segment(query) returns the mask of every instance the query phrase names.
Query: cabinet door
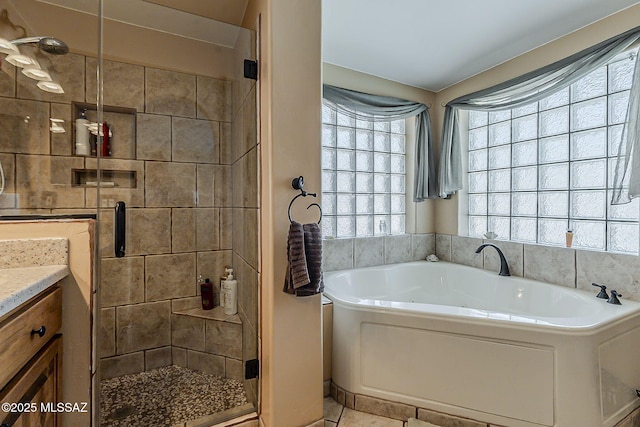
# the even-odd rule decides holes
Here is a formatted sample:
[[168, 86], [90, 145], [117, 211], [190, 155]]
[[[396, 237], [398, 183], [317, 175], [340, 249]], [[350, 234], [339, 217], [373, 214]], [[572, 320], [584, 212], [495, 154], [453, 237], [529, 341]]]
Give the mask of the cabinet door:
[[[0, 352], [0, 384], [3, 385], [10, 381], [32, 358], [37, 352], [45, 346], [61, 327], [62, 288], [55, 288], [49, 292], [45, 291], [44, 295], [38, 296], [34, 302], [26, 309], [17, 312], [15, 317], [11, 317], [0, 324], [0, 341], [3, 346]], [[31, 331], [42, 329], [44, 334], [40, 336]]]
[[[0, 396], [0, 402], [18, 402], [25, 403], [30, 402], [36, 410], [35, 412], [12, 413], [6, 414], [1, 412], [3, 426], [5, 424], [11, 427], [61, 427], [60, 415], [54, 411], [57, 402], [61, 401], [61, 395], [60, 390], [62, 337], [58, 336], [51, 340], [5, 388]], [[46, 405], [49, 409], [42, 411], [41, 403]]]

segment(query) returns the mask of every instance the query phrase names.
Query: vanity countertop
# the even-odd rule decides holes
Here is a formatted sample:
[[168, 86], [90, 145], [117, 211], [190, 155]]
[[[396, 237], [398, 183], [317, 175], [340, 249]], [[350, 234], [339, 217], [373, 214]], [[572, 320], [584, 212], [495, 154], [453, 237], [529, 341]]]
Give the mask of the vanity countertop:
[[50, 265], [46, 266], [39, 266], [12, 268], [0, 268], [0, 318], [31, 298], [50, 287], [69, 274], [69, 268], [65, 265]]

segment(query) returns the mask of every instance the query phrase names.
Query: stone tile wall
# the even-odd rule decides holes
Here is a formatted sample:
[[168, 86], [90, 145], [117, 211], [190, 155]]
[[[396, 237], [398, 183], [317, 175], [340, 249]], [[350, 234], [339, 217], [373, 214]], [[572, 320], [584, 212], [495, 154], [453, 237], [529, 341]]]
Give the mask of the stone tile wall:
[[509, 264], [511, 274], [558, 285], [581, 289], [596, 293], [592, 283], [606, 285], [609, 290], [614, 289], [621, 293], [624, 299], [640, 301], [640, 256], [590, 251], [567, 248], [524, 244], [514, 242], [496, 241], [460, 236], [437, 234], [435, 240], [436, 255], [442, 260], [490, 270], [499, 271], [499, 259], [497, 253], [490, 248], [483, 250], [481, 254], [474, 254], [477, 247], [483, 243], [490, 242], [501, 248]]
[[[72, 53], [54, 58], [51, 69], [65, 90], [65, 94], [50, 94], [35, 88], [35, 83], [5, 62], [0, 73], [0, 159], [6, 175], [6, 192], [0, 196], [0, 214], [50, 214], [95, 213], [98, 204], [105, 209], [100, 209], [101, 291], [102, 320], [100, 346], [104, 378], [140, 371], [179, 362], [184, 355], [194, 365], [209, 366], [205, 356], [207, 348], [191, 349], [192, 357], [173, 349], [173, 333], [184, 329], [172, 324], [187, 316], [172, 315], [175, 309], [184, 310], [201, 305], [196, 280], [198, 272], [217, 283], [226, 265], [234, 265], [239, 283], [240, 311], [237, 321], [247, 325], [246, 335], [241, 325], [233, 343], [235, 363], [223, 360], [217, 373], [239, 378], [243, 360], [257, 356], [258, 222], [258, 151], [256, 125], [255, 84], [243, 82], [235, 87], [230, 81], [113, 61], [104, 61], [104, 85], [105, 121], [112, 126], [112, 157], [101, 160], [101, 169], [135, 172], [135, 179], [128, 186], [102, 187], [99, 202], [94, 188], [77, 185], [73, 180], [73, 170], [96, 169], [96, 158], [74, 156], [75, 113], [74, 102], [96, 104], [95, 59]], [[127, 203], [127, 257], [113, 258], [113, 203], [119, 199]], [[49, 133], [50, 117], [63, 119], [64, 134]], [[88, 118], [95, 120], [95, 111], [88, 111]], [[122, 108], [133, 109], [134, 113], [122, 112]]]
[[435, 234], [405, 234], [401, 235], [378, 237], [368, 237], [348, 239], [323, 239], [323, 271], [331, 271], [376, 266], [395, 263], [423, 260], [429, 255], [435, 253]]
[[242, 336], [243, 326], [238, 315], [226, 316], [220, 306], [210, 311], [204, 311], [198, 308], [179, 311], [173, 310], [171, 326], [172, 331], [171, 346], [173, 364], [215, 375], [238, 380], [244, 380], [243, 357], [243, 343]]

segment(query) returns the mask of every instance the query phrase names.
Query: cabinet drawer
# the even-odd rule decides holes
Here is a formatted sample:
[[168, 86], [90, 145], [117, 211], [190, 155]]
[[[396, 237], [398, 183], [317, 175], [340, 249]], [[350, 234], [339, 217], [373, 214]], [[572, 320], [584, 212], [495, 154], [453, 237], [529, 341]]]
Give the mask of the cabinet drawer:
[[[62, 289], [56, 288], [26, 303], [24, 309], [21, 309], [0, 324], [0, 372], [0, 389], [4, 386], [61, 328], [61, 307]], [[41, 337], [37, 332], [44, 326], [44, 333]]]

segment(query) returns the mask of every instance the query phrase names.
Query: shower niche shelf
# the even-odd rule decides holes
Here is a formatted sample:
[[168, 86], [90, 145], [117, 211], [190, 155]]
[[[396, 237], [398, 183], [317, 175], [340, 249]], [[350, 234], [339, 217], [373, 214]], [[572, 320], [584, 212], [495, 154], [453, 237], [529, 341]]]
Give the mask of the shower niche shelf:
[[[97, 113], [97, 108], [96, 104], [77, 102], [73, 102], [73, 107], [74, 119], [79, 118], [82, 111], [86, 109], [88, 113], [92, 111]], [[103, 112], [111, 112], [116, 113], [133, 115], [135, 119], [135, 115], [138, 111], [134, 108], [115, 106], [103, 105]]]
[[[107, 170], [103, 169], [101, 172], [100, 183], [100, 188], [137, 188], [137, 171], [121, 170]], [[74, 187], [98, 187], [98, 174], [96, 169], [72, 169], [72, 183]]]
[[[103, 110], [103, 121], [107, 123], [110, 129], [112, 135], [109, 142], [111, 153], [109, 158], [131, 159], [135, 159], [136, 155], [136, 124], [137, 110], [134, 108], [104, 105]], [[87, 119], [91, 122], [97, 122], [97, 106], [94, 104], [78, 102], [72, 102], [72, 120], [75, 134], [75, 120], [81, 117], [82, 111], [86, 110]], [[75, 137], [73, 137], [73, 151], [75, 155]], [[88, 157], [95, 157], [95, 153]]]

